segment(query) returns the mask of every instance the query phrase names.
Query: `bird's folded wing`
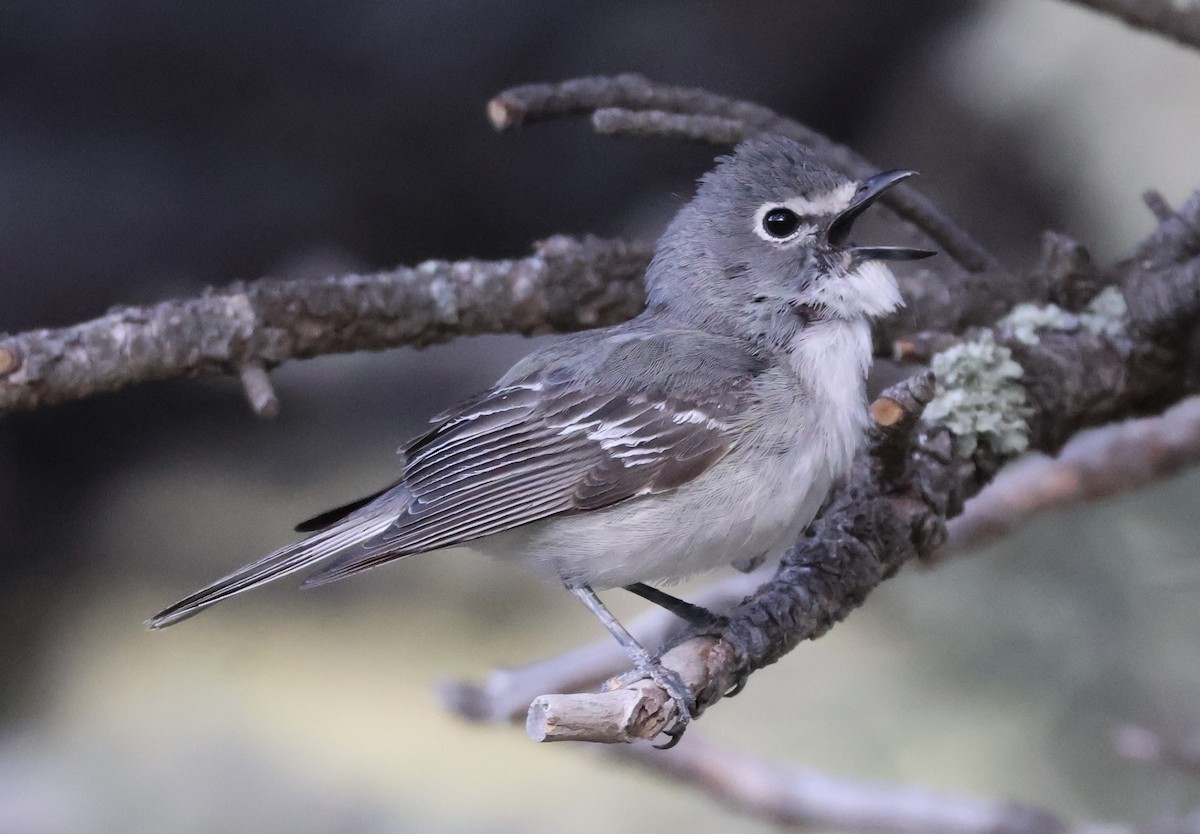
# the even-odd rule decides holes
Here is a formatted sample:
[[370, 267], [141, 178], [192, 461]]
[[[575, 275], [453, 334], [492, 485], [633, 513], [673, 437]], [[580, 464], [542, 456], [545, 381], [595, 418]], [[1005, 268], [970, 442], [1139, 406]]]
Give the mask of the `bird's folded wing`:
[[739, 409], [736, 397], [712, 397], [703, 402], [648, 393], [599, 391], [535, 381], [495, 389], [443, 417], [438, 426], [406, 447], [407, 463], [402, 485], [410, 496], [396, 521], [363, 548], [349, 551], [305, 582], [319, 585], [406, 554], [451, 546], [557, 515], [598, 509], [634, 497], [672, 490], [706, 471], [729, 451], [733, 436], [729, 422]]

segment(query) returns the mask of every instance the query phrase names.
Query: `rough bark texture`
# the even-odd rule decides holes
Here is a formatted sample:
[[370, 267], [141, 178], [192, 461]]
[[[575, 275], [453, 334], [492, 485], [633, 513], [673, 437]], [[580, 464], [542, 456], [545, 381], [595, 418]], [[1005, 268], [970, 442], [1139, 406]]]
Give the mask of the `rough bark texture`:
[[528, 334], [571, 331], [622, 321], [635, 315], [643, 305], [641, 278], [651, 253], [646, 247], [617, 241], [555, 237], [539, 244], [533, 257], [508, 261], [429, 261], [416, 267], [314, 280], [283, 281], [267, 278], [210, 292], [203, 297], [142, 307], [121, 307], [93, 321], [58, 330], [38, 330], [0, 338], [0, 412], [32, 408], [114, 390], [135, 382], [206, 373], [240, 373], [257, 412], [275, 411], [261, 372], [287, 360], [341, 352], [430, 345], [463, 335], [506, 332]]

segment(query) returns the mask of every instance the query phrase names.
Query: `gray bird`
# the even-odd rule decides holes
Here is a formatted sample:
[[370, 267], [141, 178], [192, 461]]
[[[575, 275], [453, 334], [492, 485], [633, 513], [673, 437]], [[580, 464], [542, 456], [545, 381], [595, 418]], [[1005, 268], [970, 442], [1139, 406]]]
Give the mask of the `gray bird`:
[[570, 590], [595, 613], [629, 653], [638, 670], [651, 676], [676, 699], [683, 729], [690, 715], [691, 696], [677, 675], [661, 666], [611, 615], [594, 591], [624, 587], [693, 621], [712, 624], [711, 614], [644, 583], [680, 578], [723, 565], [750, 566], [789, 547], [812, 519], [834, 481], [848, 470], [867, 424], [865, 377], [872, 356], [869, 320], [892, 312], [902, 301], [886, 261], [922, 258], [934, 253], [910, 248], [852, 246], [848, 239], [854, 220], [884, 192], [915, 172], [889, 171], [855, 183], [817, 162], [805, 148], [783, 137], [763, 136], [746, 141], [701, 179], [696, 195], [672, 220], [645, 275], [646, 311], [628, 323], [571, 335], [522, 359], [489, 390], [434, 418], [432, 428], [405, 447], [402, 479], [378, 493], [319, 515], [296, 528], [311, 535], [236, 571], [149, 619], [151, 629], [169, 626], [237, 593], [330, 559], [303, 582], [305, 587], [324, 584], [411, 554], [463, 545], [514, 563]]

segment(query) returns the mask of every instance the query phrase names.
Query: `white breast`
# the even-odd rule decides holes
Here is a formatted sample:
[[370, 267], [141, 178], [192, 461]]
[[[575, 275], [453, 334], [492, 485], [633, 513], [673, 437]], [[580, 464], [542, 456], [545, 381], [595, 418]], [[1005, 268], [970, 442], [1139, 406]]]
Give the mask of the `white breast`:
[[824, 454], [836, 476], [848, 468], [856, 452], [866, 425], [865, 380], [872, 356], [870, 327], [865, 320], [848, 321], [835, 319], [811, 324], [795, 336], [790, 347], [790, 365], [801, 386], [811, 392], [809, 419], [813, 439], [824, 445]]

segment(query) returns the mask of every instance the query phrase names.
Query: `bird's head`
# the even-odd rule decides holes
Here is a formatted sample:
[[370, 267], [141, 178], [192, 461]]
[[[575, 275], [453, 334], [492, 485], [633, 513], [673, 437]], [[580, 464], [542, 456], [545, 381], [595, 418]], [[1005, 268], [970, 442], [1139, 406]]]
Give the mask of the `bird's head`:
[[651, 310], [666, 310], [708, 328], [731, 331], [739, 335], [770, 336], [763, 328], [793, 327], [824, 318], [855, 320], [888, 314], [902, 303], [887, 261], [922, 259], [935, 253], [904, 247], [857, 246], [849, 239], [855, 220], [887, 190], [916, 173], [910, 170], [889, 171], [855, 182], [818, 162], [806, 148], [784, 137], [763, 136], [745, 141], [701, 179], [696, 195], [677, 215], [660, 241], [646, 280]]

